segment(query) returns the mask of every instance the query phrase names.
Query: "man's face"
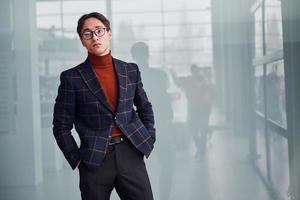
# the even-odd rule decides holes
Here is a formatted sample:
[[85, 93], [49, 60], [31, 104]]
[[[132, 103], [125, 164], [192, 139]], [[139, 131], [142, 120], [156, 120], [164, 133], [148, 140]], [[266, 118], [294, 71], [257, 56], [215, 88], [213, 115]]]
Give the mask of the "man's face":
[[[85, 35], [91, 34], [92, 31], [92, 36], [90, 39], [86, 39], [88, 38], [83, 36], [80, 37], [82, 44], [90, 53], [98, 56], [102, 56], [108, 54], [110, 51], [109, 47], [110, 41], [112, 37], [112, 34], [110, 30], [108, 32], [105, 26], [101, 21], [96, 18], [91, 17], [85, 20], [81, 33], [82, 34], [86, 32], [87, 34]], [[98, 32], [96, 31], [102, 29], [105, 28], [104, 30], [104, 34], [101, 36], [96, 36], [96, 35], [94, 31]]]

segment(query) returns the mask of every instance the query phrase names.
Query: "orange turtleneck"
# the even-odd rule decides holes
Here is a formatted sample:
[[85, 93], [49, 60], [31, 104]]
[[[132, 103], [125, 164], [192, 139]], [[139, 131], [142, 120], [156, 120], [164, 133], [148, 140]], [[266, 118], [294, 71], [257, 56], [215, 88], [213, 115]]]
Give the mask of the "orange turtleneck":
[[[116, 73], [114, 68], [113, 59], [110, 53], [103, 56], [97, 56], [90, 53], [88, 53], [88, 59], [91, 64], [92, 65], [97, 76], [99, 82], [102, 88], [103, 89], [108, 101], [110, 104], [114, 112], [116, 111], [118, 102], [118, 83]], [[113, 131], [112, 133], [112, 137], [114, 137], [122, 135], [122, 134], [121, 130], [117, 127], [115, 126]]]

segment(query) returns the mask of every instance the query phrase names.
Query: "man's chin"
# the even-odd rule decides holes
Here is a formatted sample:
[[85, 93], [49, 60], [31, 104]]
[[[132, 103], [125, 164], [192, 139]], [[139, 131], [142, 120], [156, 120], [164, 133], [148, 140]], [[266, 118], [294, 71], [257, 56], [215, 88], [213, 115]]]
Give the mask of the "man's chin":
[[94, 55], [99, 56], [103, 55], [103, 51], [90, 51], [88, 52]]
[[108, 54], [110, 52], [107, 50], [103, 50], [101, 51], [97, 51], [97, 55], [99, 56], [103, 56]]

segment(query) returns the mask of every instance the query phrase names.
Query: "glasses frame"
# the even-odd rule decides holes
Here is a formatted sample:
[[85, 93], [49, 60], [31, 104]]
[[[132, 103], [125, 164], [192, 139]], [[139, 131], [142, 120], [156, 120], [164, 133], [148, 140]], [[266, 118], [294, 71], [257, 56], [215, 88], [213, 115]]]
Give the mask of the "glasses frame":
[[[105, 35], [107, 28], [98, 27], [100, 28], [96, 28], [94, 31], [90, 30], [83, 31], [81, 34], [81, 37], [86, 40], [90, 40], [92, 39], [94, 35], [99, 38]], [[87, 32], [93, 33], [91, 35], [91, 37], [87, 38], [82, 35]], [[98, 30], [103, 30], [103, 34], [99, 35], [96, 31], [100, 31]]]

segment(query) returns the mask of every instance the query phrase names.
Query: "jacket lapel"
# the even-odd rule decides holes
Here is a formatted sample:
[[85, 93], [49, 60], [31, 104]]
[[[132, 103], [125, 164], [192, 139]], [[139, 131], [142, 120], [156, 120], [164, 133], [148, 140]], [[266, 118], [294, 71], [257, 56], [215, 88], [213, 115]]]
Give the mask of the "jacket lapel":
[[122, 103], [126, 96], [127, 86], [127, 74], [126, 65], [128, 64], [117, 59], [113, 58], [113, 60], [115, 68], [118, 81], [119, 91], [119, 96], [118, 100], [117, 113], [121, 107], [121, 103]]
[[85, 83], [94, 95], [99, 99], [101, 103], [105, 106], [112, 112], [112, 109], [106, 97], [103, 89], [100, 84], [96, 75], [93, 69], [91, 64], [89, 62], [87, 58], [84, 63], [82, 63], [78, 70], [82, 77]]

